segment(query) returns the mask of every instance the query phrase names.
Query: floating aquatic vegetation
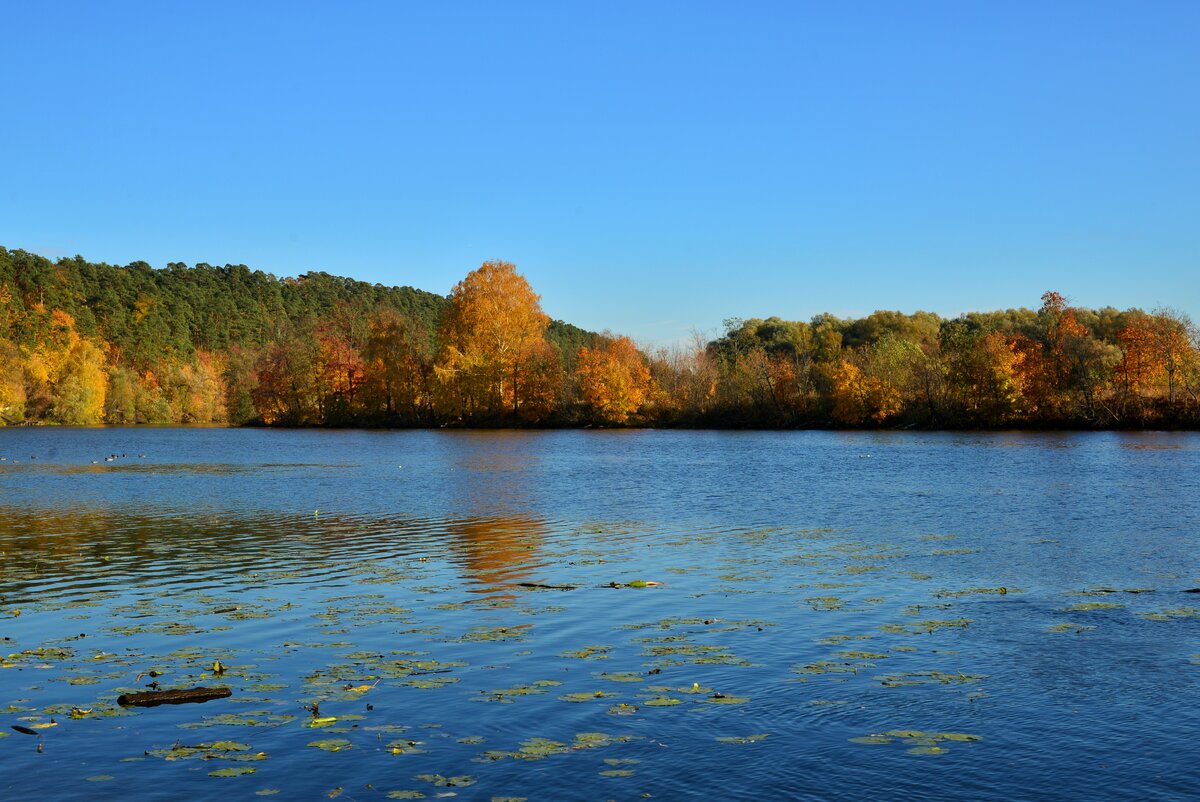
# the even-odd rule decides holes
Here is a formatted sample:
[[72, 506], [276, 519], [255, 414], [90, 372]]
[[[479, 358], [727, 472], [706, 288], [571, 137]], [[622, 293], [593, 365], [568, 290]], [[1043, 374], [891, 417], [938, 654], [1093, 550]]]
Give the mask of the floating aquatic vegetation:
[[209, 743], [202, 743], [190, 746], [178, 742], [167, 748], [151, 749], [144, 752], [145, 756], [160, 758], [167, 761], [190, 760], [188, 759], [211, 760], [216, 759], [237, 762], [253, 762], [268, 759], [267, 752], [254, 752], [250, 745], [236, 741], [222, 740]]
[[1067, 595], [1096, 596], [1104, 596], [1117, 593], [1139, 594], [1155, 592], [1153, 588], [1133, 588], [1121, 589], [1104, 587], [1077, 591], [1072, 591]]
[[829, 661], [815, 661], [804, 665], [791, 668], [794, 673], [812, 675], [817, 675], [846, 673], [857, 674], [860, 667], [852, 663]]
[[1049, 626], [1047, 629], [1048, 632], [1057, 634], [1066, 633], [1078, 634], [1088, 630], [1096, 629], [1096, 627], [1091, 625], [1084, 625], [1067, 622], [1062, 622]]
[[1139, 614], [1143, 619], [1154, 621], [1168, 621], [1180, 619], [1200, 617], [1200, 608], [1192, 607], [1174, 607], [1155, 612], [1143, 613]]
[[702, 698], [698, 701], [711, 704], [736, 705], [746, 703], [750, 701], [750, 697], [743, 696], [729, 695], [715, 691], [713, 694]]
[[613, 647], [608, 645], [589, 645], [576, 650], [559, 653], [560, 657], [576, 659], [609, 659]]
[[337, 752], [353, 748], [350, 740], [339, 738], [333, 739], [325, 739], [308, 742], [307, 746], [331, 752]]
[[849, 742], [865, 745], [886, 745], [897, 741], [910, 747], [904, 751], [908, 754], [926, 756], [946, 754], [949, 749], [941, 745], [946, 742], [968, 743], [982, 741], [982, 736], [959, 732], [927, 732], [919, 730], [896, 729], [878, 733], [851, 738]]
[[880, 678], [880, 683], [886, 687], [896, 687], [932, 684], [948, 685], [977, 683], [987, 678], [987, 675], [969, 674], [961, 672], [944, 672], [936, 671], [919, 671], [888, 675]]
[[748, 744], [760, 742], [769, 737], [769, 733], [759, 733], [745, 736], [729, 736], [717, 737], [715, 740], [720, 743], [731, 744]]
[[615, 696], [616, 694], [604, 692], [599, 690], [594, 692], [582, 692], [565, 694], [557, 697], [559, 700], [576, 703], [588, 702], [593, 700]]
[[972, 623], [974, 619], [962, 618], [946, 620], [928, 620], [918, 621], [911, 624], [886, 624], [880, 627], [881, 631], [893, 634], [932, 634], [936, 631], [943, 629], [965, 629]]
[[420, 689], [437, 689], [461, 681], [458, 677], [446, 675], [438, 675], [436, 676], [427, 676], [413, 677], [405, 680], [398, 684]]
[[415, 740], [410, 740], [403, 739], [399, 740], [393, 740], [386, 745], [386, 749], [393, 755], [414, 754], [425, 753], [427, 750], [420, 748], [423, 742]]
[[993, 587], [976, 587], [959, 590], [944, 590], [936, 592], [934, 595], [939, 598], [960, 598], [975, 595], [1006, 595], [1010, 593], [1020, 593], [1025, 592], [1019, 588], [1012, 588], [1005, 586]]
[[439, 774], [421, 774], [416, 777], [430, 783], [438, 787], [467, 787], [474, 784], [476, 780], [473, 776], [465, 775], [446, 777]]
[[257, 768], [250, 766], [234, 766], [215, 770], [208, 773], [208, 776], [215, 777], [230, 777], [241, 776], [255, 773]]
[[526, 634], [525, 630], [529, 628], [532, 624], [521, 624], [508, 627], [474, 627], [458, 639], [461, 642], [513, 641], [520, 641], [524, 639]]
[[1079, 612], [1123, 608], [1124, 604], [1107, 602], [1079, 602], [1064, 609], [1069, 612]]
[[177, 728], [192, 729], [216, 726], [247, 726], [251, 727], [268, 726], [276, 726], [289, 723], [296, 720], [297, 716], [289, 714], [277, 714], [266, 711], [257, 711], [248, 713], [228, 713], [206, 717], [198, 722], [185, 722], [177, 724]]
[[513, 697], [546, 694], [546, 688], [561, 685], [561, 682], [552, 680], [538, 680], [533, 683], [488, 691], [481, 691], [482, 696], [473, 697], [473, 701], [484, 701], [510, 703]]

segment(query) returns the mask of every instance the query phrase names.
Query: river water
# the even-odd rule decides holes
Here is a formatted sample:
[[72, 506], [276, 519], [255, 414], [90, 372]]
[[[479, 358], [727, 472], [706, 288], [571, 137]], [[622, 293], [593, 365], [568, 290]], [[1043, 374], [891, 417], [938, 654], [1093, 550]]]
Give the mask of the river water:
[[[393, 432], [113, 428], [0, 430], [0, 726], [0, 786], [15, 797], [77, 799], [423, 798], [564, 800], [791, 799], [1191, 799], [1200, 796], [1200, 592], [1200, 520], [1200, 436], [1191, 433]], [[122, 708], [119, 694], [197, 686], [230, 688], [232, 696], [199, 704]]]

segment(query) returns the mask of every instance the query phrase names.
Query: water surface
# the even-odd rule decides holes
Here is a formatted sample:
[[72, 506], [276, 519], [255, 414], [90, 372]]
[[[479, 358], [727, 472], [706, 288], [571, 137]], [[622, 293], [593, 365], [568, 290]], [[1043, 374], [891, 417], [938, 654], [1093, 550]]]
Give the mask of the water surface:
[[[547, 432], [364, 432], [197, 429], [24, 429], [0, 431], [0, 644], [1, 786], [11, 794], [59, 799], [244, 799], [277, 792], [281, 798], [631, 799], [1185, 799], [1200, 796], [1200, 595], [1182, 592], [1200, 585], [1200, 436], [1190, 434]], [[153, 683], [159, 688], [229, 686], [232, 697], [200, 704], [122, 710], [114, 700]]]

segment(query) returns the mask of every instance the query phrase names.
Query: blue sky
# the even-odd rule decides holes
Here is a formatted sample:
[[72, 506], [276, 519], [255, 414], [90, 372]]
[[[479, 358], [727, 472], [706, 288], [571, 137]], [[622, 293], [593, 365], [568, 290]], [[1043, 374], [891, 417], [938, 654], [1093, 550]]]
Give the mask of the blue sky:
[[1043, 290], [1058, 289], [1080, 306], [1172, 306], [1200, 316], [1200, 2], [701, 3], [6, 3], [2, 12], [0, 246], [101, 261], [244, 263], [282, 276], [317, 270], [444, 293], [485, 258], [512, 260], [529, 278], [551, 316], [664, 344], [718, 330], [724, 317], [858, 315], [880, 308], [942, 312], [1038, 305]]

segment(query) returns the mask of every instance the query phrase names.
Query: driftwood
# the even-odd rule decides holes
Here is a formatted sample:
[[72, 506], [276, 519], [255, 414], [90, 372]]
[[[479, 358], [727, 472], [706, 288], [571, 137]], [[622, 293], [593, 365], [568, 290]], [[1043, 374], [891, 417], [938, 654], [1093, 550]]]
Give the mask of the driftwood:
[[229, 697], [233, 692], [228, 688], [213, 688], [197, 687], [189, 689], [158, 691], [153, 691], [121, 695], [117, 701], [120, 706], [133, 706], [150, 707], [163, 704], [202, 703], [212, 699]]

